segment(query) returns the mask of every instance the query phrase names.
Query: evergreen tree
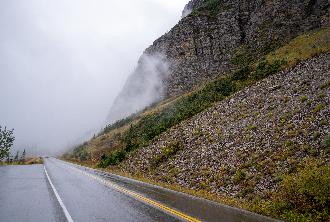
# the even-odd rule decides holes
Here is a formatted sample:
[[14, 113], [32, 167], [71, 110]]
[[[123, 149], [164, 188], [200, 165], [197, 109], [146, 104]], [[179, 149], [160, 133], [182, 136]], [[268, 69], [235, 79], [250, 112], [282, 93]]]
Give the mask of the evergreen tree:
[[6, 126], [3, 130], [2, 126], [0, 126], [0, 161], [9, 155], [10, 149], [12, 146], [15, 139], [15, 138], [13, 135], [13, 130], [7, 130]]
[[22, 153], [20, 161], [23, 163], [25, 162], [26, 153], [25, 148], [23, 152], [24, 153]]

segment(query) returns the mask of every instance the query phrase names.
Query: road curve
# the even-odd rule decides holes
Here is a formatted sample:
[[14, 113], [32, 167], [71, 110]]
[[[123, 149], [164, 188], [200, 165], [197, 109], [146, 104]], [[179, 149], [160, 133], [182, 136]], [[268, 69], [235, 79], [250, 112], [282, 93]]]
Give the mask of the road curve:
[[248, 222], [261, 221], [266, 222], [275, 220], [246, 211], [218, 204], [214, 202], [184, 194], [116, 175], [66, 162], [52, 158], [45, 158], [44, 164], [48, 175], [65, 208], [73, 221], [180, 221], [187, 221]]

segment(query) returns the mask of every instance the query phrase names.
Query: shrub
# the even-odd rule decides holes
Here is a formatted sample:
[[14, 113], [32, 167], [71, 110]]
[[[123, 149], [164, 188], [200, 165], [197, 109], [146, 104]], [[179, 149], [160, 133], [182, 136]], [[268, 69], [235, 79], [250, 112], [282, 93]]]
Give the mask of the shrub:
[[220, 0], [206, 0], [201, 6], [201, 7], [197, 9], [197, 10], [193, 13], [198, 15], [202, 13], [203, 14], [213, 18], [215, 18], [220, 10], [221, 10], [221, 5]]
[[248, 78], [251, 71], [249, 66], [244, 66], [244, 67], [239, 69], [238, 71], [234, 72], [233, 76], [232, 77], [233, 80], [246, 80]]
[[272, 63], [270, 63], [266, 60], [261, 60], [263, 61], [259, 62], [254, 73], [253, 72], [252, 78], [255, 80], [260, 80], [279, 71], [280, 70], [282, 66], [286, 64], [285, 60], [276, 60]]
[[163, 162], [164, 162], [168, 159], [173, 156], [179, 151], [183, 149], [183, 147], [184, 147], [182, 142], [181, 142], [176, 141], [171, 143], [167, 146], [161, 151], [160, 155], [155, 158], [154, 163], [153, 165], [156, 166]]
[[308, 97], [306, 96], [302, 96], [301, 98], [301, 102], [306, 102], [308, 99]]
[[246, 178], [246, 174], [245, 172], [241, 170], [237, 170], [234, 176], [234, 181], [235, 183], [239, 183], [245, 180]]
[[330, 86], [330, 80], [327, 81], [320, 86], [321, 89], [325, 89]]
[[292, 221], [300, 221], [301, 219], [309, 221], [329, 221], [330, 219], [329, 215], [330, 197], [330, 165], [319, 166], [315, 164], [310, 164], [296, 174], [285, 176], [282, 183], [277, 192], [273, 196], [275, 207], [281, 213], [283, 218]]
[[126, 157], [127, 153], [125, 150], [120, 150], [116, 151], [107, 156], [108, 155], [102, 155], [100, 162], [97, 165], [97, 167], [104, 168], [108, 166], [113, 166], [118, 164], [123, 161]]
[[326, 106], [324, 104], [320, 103], [315, 106], [315, 107], [312, 111], [313, 113], [317, 113], [324, 109]]
[[323, 146], [326, 147], [330, 147], [330, 134], [328, 134], [325, 138], [323, 142]]

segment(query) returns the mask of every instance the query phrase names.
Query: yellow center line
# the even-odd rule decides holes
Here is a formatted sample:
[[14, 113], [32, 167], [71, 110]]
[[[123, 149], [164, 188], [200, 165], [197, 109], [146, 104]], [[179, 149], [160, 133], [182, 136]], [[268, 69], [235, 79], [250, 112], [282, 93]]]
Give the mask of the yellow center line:
[[111, 187], [119, 191], [135, 198], [141, 201], [153, 206], [161, 209], [166, 212], [176, 216], [186, 221], [191, 222], [201, 222], [201, 221], [195, 218], [178, 211], [171, 208], [156, 201], [152, 200], [132, 191], [126, 189], [117, 185], [98, 176], [88, 173], [77, 168], [72, 166], [68, 166], [71, 168], [89, 177], [94, 179], [103, 184], [109, 187]]

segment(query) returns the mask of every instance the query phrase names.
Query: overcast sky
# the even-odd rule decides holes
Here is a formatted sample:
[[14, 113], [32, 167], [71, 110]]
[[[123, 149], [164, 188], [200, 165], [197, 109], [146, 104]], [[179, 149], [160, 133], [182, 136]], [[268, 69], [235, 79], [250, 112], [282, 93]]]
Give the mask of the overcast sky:
[[0, 125], [15, 129], [14, 133], [16, 137], [15, 148], [46, 153], [54, 153], [72, 145], [103, 125], [113, 101], [119, 92], [128, 76], [135, 68], [139, 57], [145, 48], [152, 44], [154, 40], [166, 32], [179, 21], [183, 7], [189, 0], [49, 0], [1, 0], [0, 5], [0, 96], [1, 100], [0, 115]]

